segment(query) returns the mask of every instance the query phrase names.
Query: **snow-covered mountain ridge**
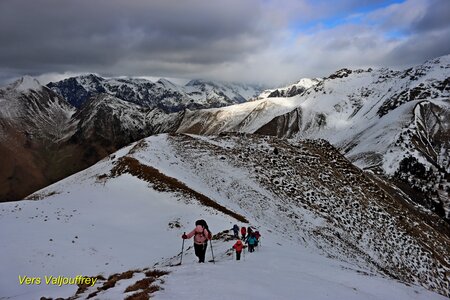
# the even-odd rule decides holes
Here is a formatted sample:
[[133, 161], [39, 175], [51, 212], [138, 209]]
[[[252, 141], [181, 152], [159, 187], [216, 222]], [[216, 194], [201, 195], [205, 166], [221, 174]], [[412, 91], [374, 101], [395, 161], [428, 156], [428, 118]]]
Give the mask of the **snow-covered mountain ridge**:
[[[145, 107], [104, 93], [90, 98], [73, 114], [68, 123], [55, 127], [62, 132], [66, 145], [70, 150], [60, 152], [63, 157], [75, 157], [69, 165], [79, 164], [78, 171], [127, 144], [149, 135], [164, 132], [173, 132], [201, 134], [218, 134], [222, 132], [245, 132], [299, 139], [306, 138], [323, 138], [330, 142], [360, 168], [396, 183], [412, 200], [423, 205], [448, 220], [450, 215], [450, 143], [449, 106], [450, 56], [444, 56], [403, 71], [396, 71], [388, 69], [340, 70], [325, 78], [303, 79], [290, 86], [274, 90], [265, 90], [256, 100], [226, 107], [196, 110], [187, 109], [176, 113], [168, 113], [161, 109]], [[143, 94], [136, 87], [141, 86], [148, 91], [154, 88], [159, 91], [179, 91], [179, 87], [166, 80], [160, 80], [157, 84], [141, 79], [106, 79], [91, 75], [69, 79], [76, 83], [75, 90], [81, 85], [84, 91], [104, 92], [107, 86], [110, 92], [131, 90], [137, 102]], [[220, 87], [217, 83], [194, 80], [182, 88], [183, 93], [192, 88], [202, 91], [198, 94], [191, 91], [190, 95], [215, 94]], [[17, 182], [23, 182], [23, 176], [9, 172], [5, 178], [19, 178]], [[49, 89], [39, 87], [34, 93], [49, 93]], [[57, 170], [63, 162], [56, 160], [53, 167]], [[1, 101], [2, 108], [9, 105], [7, 101]], [[53, 118], [43, 110], [46, 118]], [[53, 93], [49, 97], [60, 97]], [[27, 149], [24, 141], [22, 148]]]
[[280, 137], [300, 139], [305, 138], [322, 138], [328, 140], [359, 167], [383, 176], [388, 176], [397, 181], [399, 185], [418, 202], [433, 210], [446, 219], [450, 220], [450, 122], [450, 54], [403, 71], [395, 71], [388, 69], [378, 69], [356, 70], [342, 69], [326, 78], [314, 80], [314, 84], [299, 89], [297, 84], [276, 90], [265, 91], [254, 101], [222, 108], [194, 111], [187, 111], [177, 131], [200, 134], [217, 134], [221, 132], [246, 132], [273, 135]]
[[[25, 201], [2, 204], [0, 214], [2, 280], [0, 288], [5, 296], [14, 299], [49, 297], [68, 297], [75, 294], [77, 286], [18, 286], [16, 273], [42, 276], [48, 274], [108, 276], [112, 273], [136, 270], [131, 277], [105, 289], [105, 279], [76, 296], [82, 299], [95, 292], [95, 299], [122, 299], [134, 293], [125, 291], [127, 287], [144, 278], [145, 269], [156, 267], [170, 272], [161, 284], [164, 289], [155, 293], [156, 299], [173, 299], [183, 293], [185, 299], [195, 299], [206, 295], [192, 288], [192, 282], [203, 282], [218, 293], [207, 294], [210, 299], [221, 299], [227, 292], [252, 298], [253, 292], [247, 284], [259, 282], [258, 296], [267, 300], [276, 295], [288, 299], [296, 299], [298, 295], [307, 293], [309, 299], [335, 299], [337, 295], [350, 299], [395, 297], [399, 299], [442, 299], [439, 295], [423, 290], [419, 286], [449, 296], [448, 273], [450, 269], [449, 227], [433, 215], [411, 204], [389, 183], [376, 180], [355, 167], [327, 142], [307, 140], [300, 142], [247, 134], [226, 134], [216, 137], [207, 137], [175, 134], [152, 136], [122, 149], [87, 169], [33, 194]], [[188, 242], [181, 267], [169, 267], [180, 260], [181, 233], [191, 229], [197, 218], [206, 218], [213, 233], [226, 231], [213, 241], [216, 264], [194, 265], [193, 250]], [[238, 220], [241, 215], [263, 233], [261, 248], [238, 264], [231, 259], [229, 250], [234, 241], [227, 241], [227, 232], [234, 223], [248, 225]], [[217, 210], [215, 205], [204, 206], [199, 198], [204, 196], [227, 210]], [[251, 274], [240, 277], [241, 286], [231, 279], [237, 271]]]
[[34, 79], [29, 77], [24, 77], [7, 87], [0, 90], [0, 201], [17, 199], [21, 199], [31, 192], [62, 178], [52, 166], [58, 165], [60, 157], [57, 152], [60, 145], [65, 142], [76, 126], [72, 119], [75, 109], [62, 98], [49, 89], [42, 86]]
[[156, 108], [150, 109], [104, 94], [94, 96], [77, 109], [60, 96], [31, 77], [25, 77], [0, 90], [0, 166], [0, 201], [18, 200], [39, 189], [85, 168], [93, 164], [107, 155], [130, 143], [158, 132], [172, 132], [178, 128], [179, 113], [167, 114]]
[[158, 108], [168, 113], [180, 111], [187, 108], [194, 109], [220, 107], [244, 102], [258, 95], [262, 89], [258, 86], [230, 83], [225, 83], [202, 80], [192, 80], [185, 85], [178, 85], [166, 79], [160, 79], [155, 82], [140, 78], [103, 78], [96, 75], [90, 74], [70, 78], [57, 82], [51, 82], [47, 86], [64, 98], [75, 107], [79, 107], [91, 97], [103, 93], [113, 96], [125, 101], [137, 104], [144, 107], [151, 108]]

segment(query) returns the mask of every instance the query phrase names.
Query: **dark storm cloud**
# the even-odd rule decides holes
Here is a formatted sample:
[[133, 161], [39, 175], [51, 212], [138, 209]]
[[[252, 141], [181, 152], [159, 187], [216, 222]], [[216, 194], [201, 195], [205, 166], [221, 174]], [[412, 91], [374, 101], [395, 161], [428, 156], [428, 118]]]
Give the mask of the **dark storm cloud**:
[[427, 8], [424, 12], [423, 16], [414, 22], [411, 27], [411, 31], [416, 32], [421, 32], [449, 28], [450, 24], [450, 4], [448, 0], [429, 0], [427, 4]]
[[[102, 71], [114, 70], [114, 65], [135, 60], [175, 63], [179, 62], [204, 65], [239, 59], [254, 48], [262, 45], [263, 39], [272, 30], [261, 21], [257, 3], [252, 1], [203, 1], [81, 0], [74, 1], [50, 0], [30, 1], [26, 0], [1, 0], [0, 5], [0, 39], [2, 43], [0, 50], [0, 67], [35, 72], [96, 69]], [[122, 70], [126, 73], [134, 70]]]
[[450, 53], [450, 0], [407, 0], [403, 1], [355, 0], [330, 1], [326, 0], [236, 0], [222, 1], [190, 0], [0, 0], [0, 85], [9, 79], [26, 74], [57, 78], [71, 74], [92, 72], [107, 76], [152, 76], [215, 79], [237, 81], [263, 82], [272, 85], [291, 82], [303, 77], [325, 76], [343, 67], [350, 68], [388, 66], [401, 68], [409, 64], [419, 64], [428, 59]]

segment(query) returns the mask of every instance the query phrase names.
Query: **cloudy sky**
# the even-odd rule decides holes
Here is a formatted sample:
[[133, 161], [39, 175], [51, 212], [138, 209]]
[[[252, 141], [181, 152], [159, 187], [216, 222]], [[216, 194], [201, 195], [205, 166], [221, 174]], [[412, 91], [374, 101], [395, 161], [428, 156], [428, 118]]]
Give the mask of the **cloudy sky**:
[[95, 73], [105, 76], [142, 76], [178, 78], [200, 78], [259, 83], [274, 85], [288, 83], [304, 77], [316, 77], [325, 76], [340, 68], [390, 66], [398, 68], [421, 63], [428, 59], [450, 53], [450, 0], [413, 0], [391, 1], [353, 0], [332, 1], [318, 0], [232, 0], [223, 1], [202, 0], [0, 0], [0, 83], [5, 83], [16, 77], [26, 74], [37, 76], [43, 81], [84, 73]]

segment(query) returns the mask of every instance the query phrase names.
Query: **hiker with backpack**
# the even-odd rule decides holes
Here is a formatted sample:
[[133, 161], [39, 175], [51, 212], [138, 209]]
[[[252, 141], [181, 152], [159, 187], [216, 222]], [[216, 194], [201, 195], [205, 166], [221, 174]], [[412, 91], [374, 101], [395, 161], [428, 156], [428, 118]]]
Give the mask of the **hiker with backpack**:
[[235, 224], [232, 229], [234, 234], [234, 238], [239, 238], [238, 233], [239, 235], [239, 226], [236, 224]]
[[250, 234], [252, 235], [249, 235], [245, 243], [248, 244], [249, 253], [250, 252], [254, 252], [254, 248], [257, 242], [257, 240], [254, 233]]
[[256, 242], [255, 247], [257, 247], [259, 243], [259, 238], [260, 240], [261, 234], [258, 232], [260, 231], [256, 231], [255, 230], [254, 235], [256, 239]]
[[241, 228], [241, 239], [244, 240], [246, 236], [246, 228], [247, 227], [243, 226]]
[[194, 246], [195, 254], [198, 258], [200, 263], [204, 263], [208, 240], [212, 240], [212, 235], [205, 220], [197, 220], [195, 224], [197, 226], [190, 233], [181, 235], [183, 239], [189, 239], [194, 237]]
[[247, 231], [247, 236], [250, 236], [253, 232], [253, 230], [251, 226], [248, 226]]
[[239, 238], [233, 246], [233, 250], [234, 248], [236, 252], [236, 260], [240, 260], [241, 253], [244, 247], [244, 245], [240, 239]]

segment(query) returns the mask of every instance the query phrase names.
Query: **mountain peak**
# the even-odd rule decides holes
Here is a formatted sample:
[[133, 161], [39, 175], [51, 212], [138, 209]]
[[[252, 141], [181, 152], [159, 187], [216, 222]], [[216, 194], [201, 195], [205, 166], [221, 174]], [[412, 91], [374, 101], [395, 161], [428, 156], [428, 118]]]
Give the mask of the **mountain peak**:
[[206, 80], [202, 79], [194, 79], [190, 80], [187, 84], [186, 82], [186, 86], [197, 86], [211, 83]]
[[84, 74], [79, 76], [79, 78], [85, 79], [96, 80], [100, 80], [100, 81], [104, 80], [104, 78], [92, 73], [88, 73], [90, 74]]
[[13, 89], [14, 89], [19, 92], [25, 92], [31, 90], [39, 90], [43, 87], [42, 86], [38, 80], [31, 76], [25, 75], [17, 80], [11, 85]]
[[164, 87], [169, 88], [176, 88], [176, 85], [172, 82], [167, 79], [163, 78], [161, 78], [156, 82], [162, 84]]

